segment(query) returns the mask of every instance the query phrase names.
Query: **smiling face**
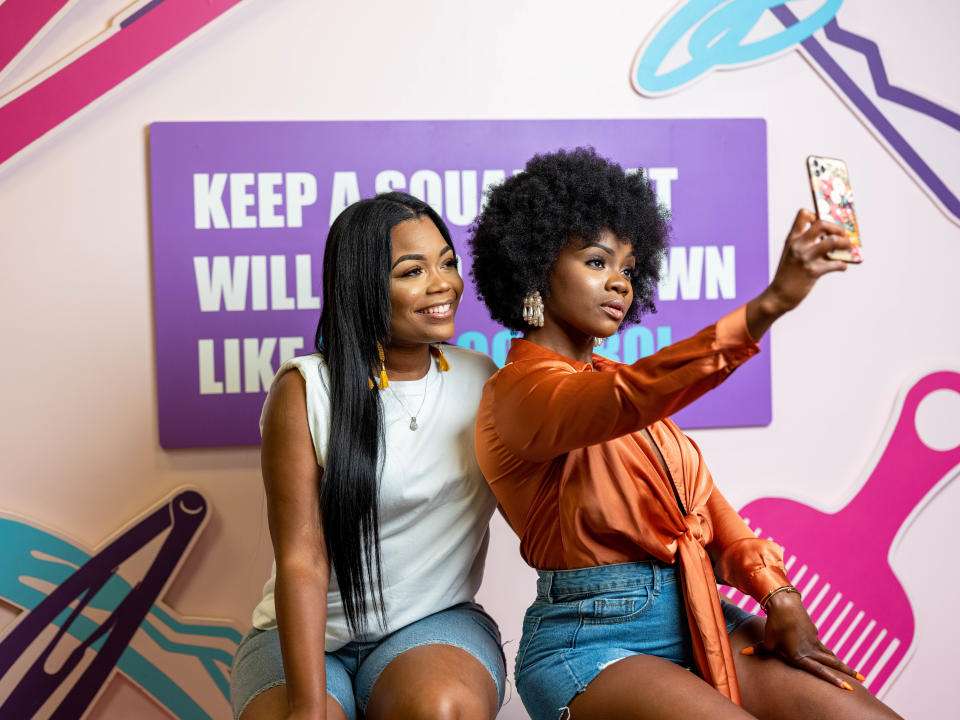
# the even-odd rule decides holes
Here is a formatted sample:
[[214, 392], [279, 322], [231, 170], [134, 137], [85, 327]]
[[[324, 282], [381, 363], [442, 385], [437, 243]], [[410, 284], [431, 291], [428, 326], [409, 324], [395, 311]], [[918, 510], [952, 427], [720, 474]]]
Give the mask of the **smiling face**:
[[391, 232], [392, 252], [390, 287], [391, 307], [391, 346], [424, 344], [449, 340], [455, 332], [454, 317], [463, 289], [463, 282], [457, 267], [457, 256], [429, 217], [422, 216], [398, 223]]
[[552, 326], [555, 332], [564, 333], [574, 345], [589, 337], [607, 337], [616, 333], [622, 320], [633, 301], [633, 290], [630, 279], [635, 267], [635, 259], [632, 244], [605, 229], [600, 232], [594, 243], [575, 238], [559, 254], [550, 273], [550, 293], [544, 300], [545, 330]]

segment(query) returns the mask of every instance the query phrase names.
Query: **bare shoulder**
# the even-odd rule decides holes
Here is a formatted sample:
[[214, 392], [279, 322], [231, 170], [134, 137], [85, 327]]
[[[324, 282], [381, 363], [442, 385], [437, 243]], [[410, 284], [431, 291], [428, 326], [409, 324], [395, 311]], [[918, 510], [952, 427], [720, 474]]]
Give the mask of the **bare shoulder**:
[[305, 398], [305, 381], [299, 372], [294, 368], [286, 372], [279, 377], [275, 379], [270, 388], [268, 398], [268, 402], [274, 399], [281, 399], [284, 401], [289, 401], [296, 398]]
[[309, 439], [309, 431], [307, 414], [305, 381], [298, 371], [290, 370], [274, 380], [268, 395], [264, 415], [263, 435], [264, 447], [272, 446], [282, 438], [288, 440]]

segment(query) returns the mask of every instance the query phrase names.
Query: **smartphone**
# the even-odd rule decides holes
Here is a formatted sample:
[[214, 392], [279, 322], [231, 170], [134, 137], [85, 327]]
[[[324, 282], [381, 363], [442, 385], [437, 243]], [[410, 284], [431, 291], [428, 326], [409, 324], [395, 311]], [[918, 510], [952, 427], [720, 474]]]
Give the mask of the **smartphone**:
[[847, 236], [851, 242], [851, 248], [847, 250], [834, 250], [826, 254], [828, 258], [851, 263], [859, 263], [863, 261], [859, 229], [854, 211], [853, 196], [846, 164], [842, 160], [810, 155], [807, 159], [807, 168], [813, 194], [815, 209], [819, 218], [837, 223], [845, 228]]

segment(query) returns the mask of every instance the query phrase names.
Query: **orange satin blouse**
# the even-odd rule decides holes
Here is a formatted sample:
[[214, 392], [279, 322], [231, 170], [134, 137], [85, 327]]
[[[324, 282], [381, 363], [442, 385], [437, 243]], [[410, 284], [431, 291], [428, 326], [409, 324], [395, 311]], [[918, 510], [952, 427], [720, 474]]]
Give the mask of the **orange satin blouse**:
[[[484, 387], [476, 428], [476, 450], [480, 467], [519, 538], [524, 561], [538, 569], [572, 569], [653, 558], [669, 563], [679, 560], [696, 662], [703, 677], [738, 704], [739, 693], [716, 584], [717, 577], [760, 600], [772, 589], [789, 584], [782, 563], [782, 549], [773, 542], [756, 538], [715, 486], [697, 445], [667, 417], [714, 387], [760, 349], [747, 331], [745, 306], [691, 337], [627, 366], [594, 354], [592, 364], [579, 362], [522, 339], [513, 340], [505, 365]], [[657, 444], [686, 511], [684, 515], [653, 448], [639, 431], [646, 427]]]

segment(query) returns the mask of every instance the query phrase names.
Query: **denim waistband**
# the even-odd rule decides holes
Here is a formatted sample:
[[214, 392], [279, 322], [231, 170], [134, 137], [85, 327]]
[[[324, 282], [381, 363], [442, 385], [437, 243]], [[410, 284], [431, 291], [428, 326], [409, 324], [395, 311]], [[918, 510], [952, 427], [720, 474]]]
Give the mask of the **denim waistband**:
[[637, 562], [613, 564], [568, 570], [539, 570], [537, 584], [537, 600], [543, 602], [551, 602], [562, 596], [579, 595], [618, 589], [647, 586], [652, 586], [654, 594], [658, 595], [664, 579], [675, 576], [677, 566], [666, 564], [656, 560], [647, 560]]

